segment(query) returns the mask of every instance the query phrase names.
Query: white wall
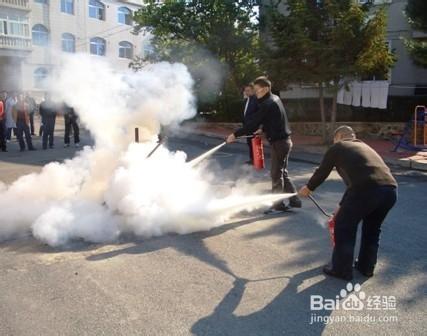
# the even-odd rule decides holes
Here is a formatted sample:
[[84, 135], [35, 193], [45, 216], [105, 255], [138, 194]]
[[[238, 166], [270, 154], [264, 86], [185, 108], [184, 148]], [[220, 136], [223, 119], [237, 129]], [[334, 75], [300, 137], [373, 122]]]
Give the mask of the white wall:
[[116, 69], [127, 69], [130, 59], [119, 58], [119, 41], [127, 41], [133, 44], [134, 48], [134, 55], [141, 55], [143, 48], [143, 36], [131, 34], [132, 26], [125, 25], [118, 22], [118, 8], [124, 6], [134, 11], [138, 9], [143, 0], [117, 1], [109, 0], [104, 2], [106, 15], [105, 20], [100, 20], [89, 17], [89, 0], [74, 0], [74, 15], [61, 12], [60, 5], [60, 0], [48, 0], [48, 4], [41, 4], [31, 0], [30, 29], [36, 24], [42, 24], [48, 28], [50, 41], [49, 47], [44, 47], [33, 45], [33, 50], [22, 67], [24, 90], [30, 90], [36, 93], [40, 90], [40, 95], [43, 90], [34, 87], [33, 77], [33, 73], [37, 68], [42, 67], [52, 70], [58, 63], [58, 56], [61, 52], [61, 38], [63, 33], [70, 33], [74, 35], [76, 39], [76, 52], [89, 52], [89, 46], [90, 38], [95, 37], [100, 37], [106, 40], [106, 56], [92, 56], [94, 57], [106, 57]]

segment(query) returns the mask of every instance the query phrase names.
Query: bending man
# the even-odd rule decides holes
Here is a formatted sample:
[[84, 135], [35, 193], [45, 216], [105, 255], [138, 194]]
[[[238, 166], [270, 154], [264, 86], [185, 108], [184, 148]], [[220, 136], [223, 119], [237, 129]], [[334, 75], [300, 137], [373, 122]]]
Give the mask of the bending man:
[[310, 179], [306, 186], [302, 187], [298, 194], [306, 198], [327, 178], [334, 167], [345, 182], [347, 189], [340, 203], [340, 207], [335, 216], [335, 245], [332, 257], [332, 265], [325, 266], [323, 270], [325, 274], [350, 281], [353, 275], [352, 273], [354, 250], [358, 224], [363, 220], [361, 243], [358, 259], [355, 264], [355, 268], [359, 270], [364, 276], [372, 277], [377, 260], [381, 226], [386, 216], [397, 200], [397, 183], [390, 171], [380, 156], [368, 145], [356, 139], [354, 131], [348, 126], [341, 126], [334, 133], [334, 144], [326, 153], [319, 167]]

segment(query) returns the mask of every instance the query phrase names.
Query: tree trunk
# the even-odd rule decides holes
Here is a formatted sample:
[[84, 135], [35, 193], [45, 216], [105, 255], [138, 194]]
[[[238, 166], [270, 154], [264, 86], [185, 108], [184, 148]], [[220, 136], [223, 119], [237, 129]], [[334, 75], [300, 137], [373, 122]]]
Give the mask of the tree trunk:
[[332, 104], [331, 119], [330, 130], [331, 136], [334, 131], [336, 126], [337, 107], [337, 92], [334, 92], [333, 97]]
[[326, 122], [325, 111], [324, 96], [324, 92], [323, 83], [319, 83], [319, 97], [320, 109], [322, 128], [322, 137], [323, 143], [326, 143], [327, 141], [327, 135]]

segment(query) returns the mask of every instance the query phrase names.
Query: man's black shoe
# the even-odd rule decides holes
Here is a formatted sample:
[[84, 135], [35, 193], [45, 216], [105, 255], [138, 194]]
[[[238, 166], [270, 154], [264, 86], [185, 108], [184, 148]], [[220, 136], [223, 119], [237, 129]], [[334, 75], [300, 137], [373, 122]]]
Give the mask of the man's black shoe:
[[265, 213], [263, 214], [270, 214], [281, 213], [286, 212], [291, 210], [291, 207], [287, 205], [286, 205], [282, 202], [279, 203], [274, 205], [267, 210], [263, 212]]
[[373, 274], [373, 270], [369, 271], [363, 269], [358, 263], [358, 261], [356, 261], [354, 265], [354, 268], [358, 270], [363, 276], [368, 277], [368, 278], [373, 277], [374, 273]]
[[293, 208], [301, 208], [302, 206], [302, 201], [298, 198], [294, 196], [290, 200], [289, 206]]
[[245, 160], [245, 164], [250, 165], [252, 165], [252, 161], [250, 160], [246, 161]]
[[323, 271], [326, 275], [341, 279], [343, 280], [350, 281], [354, 278], [353, 277], [351, 274], [345, 274], [339, 273], [335, 271], [329, 266], [328, 265], [323, 268]]
[[30, 150], [28, 151], [36, 151], [36, 148], [32, 147], [28, 149]]

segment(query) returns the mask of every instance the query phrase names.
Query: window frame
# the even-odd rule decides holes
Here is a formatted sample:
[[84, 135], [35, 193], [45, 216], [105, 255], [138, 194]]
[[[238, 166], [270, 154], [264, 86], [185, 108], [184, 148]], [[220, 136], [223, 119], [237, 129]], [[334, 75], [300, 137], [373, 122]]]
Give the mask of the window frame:
[[[119, 24], [127, 25], [131, 26], [133, 22], [132, 18], [133, 14], [132, 10], [127, 7], [123, 6], [122, 6], [118, 8], [117, 13], [117, 20]], [[125, 19], [123, 20], [124, 22], [121, 21], [121, 18]]]
[[42, 83], [48, 78], [49, 73], [48, 69], [44, 67], [39, 67], [33, 71], [33, 75], [34, 87], [40, 89], [42, 89], [46, 86]]
[[[89, 10], [88, 11], [89, 18], [97, 19], [98, 20], [105, 21], [106, 19], [106, 8], [105, 4], [98, 0], [89, 0], [88, 5]], [[91, 15], [94, 14], [94, 16]], [[92, 12], [95, 11], [94, 13]]]
[[[106, 56], [106, 40], [100, 37], [94, 37], [90, 39], [89, 46], [89, 51], [91, 55], [100, 56]], [[94, 53], [92, 52], [93, 48], [92, 50], [93, 45], [96, 49], [96, 53]], [[103, 51], [102, 53], [98, 53], [99, 50]], [[99, 48], [103, 46], [103, 50]]]
[[[76, 51], [76, 39], [74, 35], [70, 33], [66, 32], [61, 34], [61, 50], [64, 52], [71, 53], [75, 53]], [[71, 48], [68, 47], [72, 46], [71, 47]]]
[[[74, 0], [61, 0], [60, 3], [60, 9], [61, 13], [69, 14], [70, 15], [74, 15]], [[71, 3], [71, 11], [67, 11], [68, 8], [69, 10], [69, 6], [66, 5], [70, 5]]]
[[[33, 45], [44, 47], [48, 46], [49, 44], [49, 30], [42, 24], [37, 23], [32, 27], [31, 32], [31, 36]], [[35, 27], [40, 27], [44, 29], [42, 30], [34, 31]]]
[[[132, 59], [133, 57], [134, 50], [134, 46], [131, 42], [127, 41], [120, 41], [119, 44], [119, 53], [118, 57], [122, 59]], [[128, 55], [126, 55], [126, 54], [128, 50], [130, 50], [130, 54]], [[123, 50], [123, 55], [121, 55], [121, 53]]]

